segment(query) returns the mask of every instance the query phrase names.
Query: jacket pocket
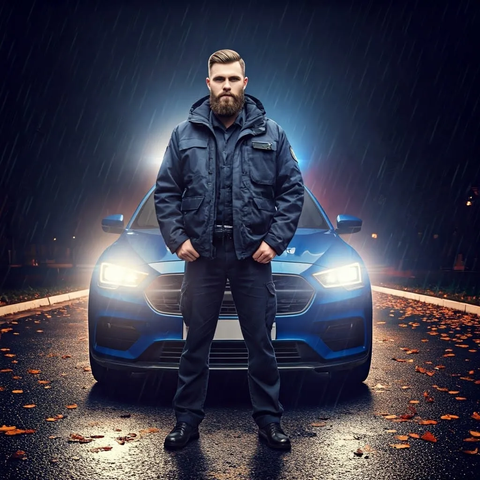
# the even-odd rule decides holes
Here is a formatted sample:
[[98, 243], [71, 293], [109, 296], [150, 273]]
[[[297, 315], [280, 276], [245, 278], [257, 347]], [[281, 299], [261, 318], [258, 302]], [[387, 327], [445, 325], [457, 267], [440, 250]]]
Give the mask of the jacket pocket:
[[200, 207], [204, 199], [204, 196], [194, 196], [192, 197], [183, 197], [181, 205], [181, 209], [183, 216], [183, 220], [185, 232], [190, 239], [198, 239], [201, 235], [205, 227], [204, 213]]
[[182, 212], [195, 211], [199, 208], [204, 198], [203, 196], [195, 196], [191, 197], [184, 197], [182, 200], [181, 206], [181, 210]]
[[272, 213], [276, 212], [275, 211], [275, 205], [274, 200], [266, 199], [268, 198], [253, 197], [254, 202], [257, 207], [259, 210], [263, 210]]
[[180, 151], [185, 150], [196, 147], [199, 148], [207, 148], [207, 141], [206, 139], [194, 138], [189, 138], [185, 139], [181, 139], [179, 142], [179, 149]]
[[[276, 149], [277, 147], [276, 142], [262, 142], [252, 141], [252, 147], [248, 147], [248, 152], [250, 167], [250, 177], [252, 181], [257, 184], [270, 186], [274, 184], [276, 175]], [[253, 148], [256, 145], [268, 145], [268, 149], [262, 148]]]

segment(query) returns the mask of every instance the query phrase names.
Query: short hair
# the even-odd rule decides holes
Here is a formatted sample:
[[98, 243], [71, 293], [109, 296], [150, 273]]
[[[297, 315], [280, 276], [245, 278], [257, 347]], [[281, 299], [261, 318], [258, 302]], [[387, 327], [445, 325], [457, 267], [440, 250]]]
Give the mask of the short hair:
[[222, 49], [224, 50], [219, 50], [214, 53], [209, 57], [208, 64], [208, 71], [210, 76], [210, 70], [212, 66], [216, 63], [226, 64], [230, 63], [239, 62], [241, 67], [243, 76], [245, 77], [245, 62], [237, 52], [233, 50], [227, 49]]

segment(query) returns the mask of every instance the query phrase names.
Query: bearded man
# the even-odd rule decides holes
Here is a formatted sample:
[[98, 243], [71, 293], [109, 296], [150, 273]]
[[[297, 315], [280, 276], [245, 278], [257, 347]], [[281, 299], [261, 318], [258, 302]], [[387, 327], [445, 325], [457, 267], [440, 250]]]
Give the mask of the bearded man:
[[290, 450], [290, 441], [280, 425], [283, 408], [279, 400], [280, 379], [270, 333], [276, 314], [276, 294], [272, 276], [271, 260], [283, 253], [295, 233], [302, 209], [304, 190], [302, 176], [294, 153], [282, 128], [266, 116], [264, 108], [258, 99], [244, 93], [248, 80], [245, 74], [245, 62], [234, 50], [220, 50], [211, 55], [208, 62], [209, 77], [205, 81], [211, 94], [196, 102], [191, 108], [188, 120], [175, 127], [158, 174], [154, 199], [157, 218], [163, 239], [170, 251], [186, 262], [180, 300], [182, 316], [188, 330], [179, 367], [177, 390], [173, 402], [177, 423], [163, 443], [166, 448], [182, 448], [191, 440], [199, 438], [198, 427], [205, 415], [204, 408], [209, 372], [209, 351], [216, 329], [227, 280], [235, 304], [242, 334], [248, 350], [248, 380], [254, 420], [259, 428], [259, 436], [270, 448]]

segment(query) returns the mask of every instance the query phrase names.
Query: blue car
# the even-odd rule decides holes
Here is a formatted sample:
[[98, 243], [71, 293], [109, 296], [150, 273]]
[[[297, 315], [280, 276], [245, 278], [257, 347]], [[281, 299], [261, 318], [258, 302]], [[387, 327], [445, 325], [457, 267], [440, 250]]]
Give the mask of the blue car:
[[[362, 221], [354, 216], [338, 215], [337, 228], [333, 226], [315, 196], [306, 187], [303, 210], [296, 233], [285, 252], [271, 262], [277, 297], [277, 314], [271, 334], [279, 369], [310, 371], [348, 378], [349, 382], [362, 382], [368, 377], [372, 353], [372, 301], [370, 281], [364, 264], [358, 253], [340, 238], [340, 234], [355, 233], [361, 229]], [[102, 230], [120, 235], [118, 239], [102, 253], [94, 269], [91, 280], [88, 309], [89, 347], [92, 374], [98, 382], [111, 382], [133, 372], [142, 373], [177, 369], [187, 333], [180, 311], [179, 299], [185, 263], [166, 248], [157, 223], [154, 202], [154, 187], [151, 188], [125, 227], [122, 215], [112, 215], [102, 220]], [[242, 337], [235, 306], [227, 282], [217, 328], [211, 349], [209, 363], [212, 370], [247, 370], [248, 353]]]

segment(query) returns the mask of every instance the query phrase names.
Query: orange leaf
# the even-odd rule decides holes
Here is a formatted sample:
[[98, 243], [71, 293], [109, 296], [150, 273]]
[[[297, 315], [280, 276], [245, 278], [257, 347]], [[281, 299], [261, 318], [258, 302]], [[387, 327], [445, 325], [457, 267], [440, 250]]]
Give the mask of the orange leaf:
[[393, 419], [398, 417], [395, 415], [387, 415], [383, 417], [386, 419]]
[[436, 425], [438, 422], [434, 420], [421, 420], [417, 422], [421, 425]]
[[17, 428], [14, 426], [10, 426], [2, 425], [4, 426], [0, 427], [0, 432], [6, 432], [11, 430], [15, 430]]
[[391, 447], [398, 449], [403, 449], [410, 448], [410, 445], [406, 443], [402, 443], [398, 444], [390, 444]]
[[461, 391], [448, 391], [449, 394], [455, 395], [459, 393]]
[[409, 438], [409, 436], [407, 435], [396, 435], [395, 438], [401, 441], [407, 441]]
[[409, 433], [409, 436], [413, 438], [418, 438], [416, 439], [420, 438], [420, 435], [416, 433]]
[[5, 387], [1, 386], [0, 387], [0, 392], [5, 390]]
[[50, 422], [54, 422], [58, 419], [50, 417], [45, 419], [47, 420], [46, 421]]
[[14, 459], [22, 459], [26, 458], [26, 454], [25, 451], [19, 450], [18, 449], [15, 453], [11, 454], [9, 458]]
[[47, 380], [38, 380], [38, 383], [41, 384], [48, 384], [51, 382]]
[[463, 450], [463, 453], [471, 455], [476, 455], [478, 452], [478, 448], [473, 449], [475, 450]]
[[421, 439], [426, 441], [433, 442], [437, 442], [437, 440], [435, 436], [430, 432], [426, 431], [421, 437]]
[[70, 404], [72, 405], [67, 405], [66, 408], [69, 409], [75, 409], [77, 408], [77, 404]]
[[473, 412], [472, 416], [470, 417], [476, 420], [480, 420], [480, 414], [476, 413], [478, 412]]
[[[462, 441], [469, 442], [476, 442], [480, 441], [480, 439], [478, 438], [472, 437], [468, 437], [470, 438], [466, 438]], [[10, 432], [6, 432], [7, 436], [9, 433]]]
[[109, 451], [114, 447], [108, 446], [104, 446], [106, 447], [96, 447], [89, 450], [93, 452], [96, 453], [102, 451]]
[[442, 418], [440, 419], [445, 420], [449, 420], [458, 419], [459, 417], [455, 415], [447, 414], [440, 417]]
[[37, 406], [34, 404], [26, 404], [28, 405], [24, 405], [23, 408], [33, 408]]
[[324, 422], [315, 422], [311, 424], [311, 426], [316, 427], [322, 427], [326, 426], [326, 423]]
[[19, 394], [23, 393], [23, 390], [12, 390], [12, 393]]
[[417, 400], [410, 400], [409, 403], [412, 404], [416, 404], [421, 403]]
[[38, 374], [42, 372], [39, 370], [30, 369], [29, 368], [28, 373], [33, 374]]
[[6, 369], [2, 369], [1, 368], [0, 373], [4, 373], [13, 372], [13, 370], [8, 368]]
[[469, 431], [470, 435], [473, 437], [478, 437], [476, 438], [480, 437], [480, 432], [474, 431]]

